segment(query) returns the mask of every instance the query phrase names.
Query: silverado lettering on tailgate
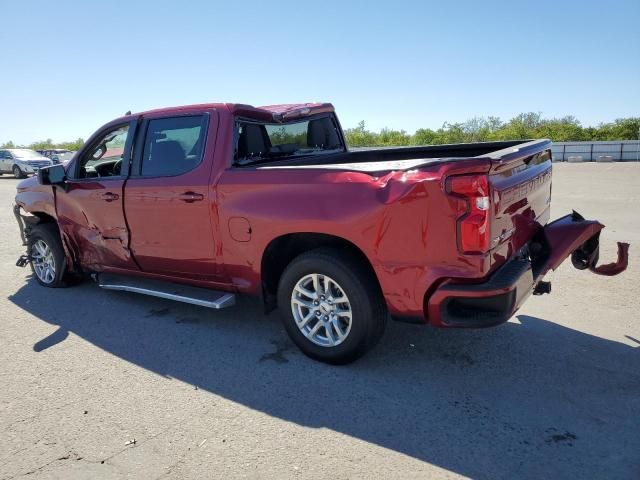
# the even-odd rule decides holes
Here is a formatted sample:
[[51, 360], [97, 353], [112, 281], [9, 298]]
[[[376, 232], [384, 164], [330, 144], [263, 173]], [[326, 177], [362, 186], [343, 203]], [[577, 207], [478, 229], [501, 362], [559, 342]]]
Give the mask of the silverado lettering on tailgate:
[[547, 169], [546, 171], [530, 180], [524, 182], [507, 189], [500, 193], [500, 203], [512, 204], [524, 198], [525, 198], [551, 180], [551, 169]]

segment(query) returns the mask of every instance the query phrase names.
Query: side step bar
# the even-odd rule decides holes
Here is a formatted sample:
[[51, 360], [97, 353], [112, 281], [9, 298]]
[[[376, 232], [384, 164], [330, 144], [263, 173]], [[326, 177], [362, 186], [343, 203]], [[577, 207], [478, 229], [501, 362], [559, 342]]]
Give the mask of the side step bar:
[[231, 293], [218, 291], [178, 284], [154, 280], [135, 277], [101, 273], [97, 275], [97, 280], [99, 287], [109, 290], [114, 290], [138, 293], [196, 305], [216, 309], [220, 309], [235, 305], [236, 301], [235, 295]]

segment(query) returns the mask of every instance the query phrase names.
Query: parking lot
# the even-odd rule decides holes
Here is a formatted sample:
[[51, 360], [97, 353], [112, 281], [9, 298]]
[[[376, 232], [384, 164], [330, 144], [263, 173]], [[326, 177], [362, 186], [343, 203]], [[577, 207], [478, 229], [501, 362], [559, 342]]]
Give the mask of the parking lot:
[[573, 269], [569, 261], [551, 275], [552, 295], [532, 298], [508, 324], [485, 330], [443, 330], [391, 322], [379, 346], [363, 359], [347, 367], [333, 367], [311, 361], [298, 352], [281, 328], [277, 312], [264, 317], [257, 301], [242, 298], [240, 305], [220, 312], [127, 293], [103, 291], [90, 282], [66, 289], [42, 289], [30, 277], [30, 270], [14, 267], [22, 249], [11, 207], [17, 181], [7, 175], [0, 177], [0, 424], [0, 479], [16, 478], [240, 478], [517, 478], [640, 478], [640, 163], [589, 164], [555, 164], [552, 218], [575, 210], [608, 226], [601, 235], [603, 264], [615, 260], [615, 240], [631, 242], [629, 271], [617, 277], [601, 277]]

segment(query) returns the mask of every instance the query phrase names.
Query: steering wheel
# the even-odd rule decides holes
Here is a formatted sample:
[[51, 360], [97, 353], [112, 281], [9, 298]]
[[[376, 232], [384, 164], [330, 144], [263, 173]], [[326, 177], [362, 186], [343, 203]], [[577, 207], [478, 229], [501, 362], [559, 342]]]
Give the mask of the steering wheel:
[[122, 160], [122, 158], [114, 163], [111, 171], [111, 175], [114, 176], [118, 176], [121, 174]]

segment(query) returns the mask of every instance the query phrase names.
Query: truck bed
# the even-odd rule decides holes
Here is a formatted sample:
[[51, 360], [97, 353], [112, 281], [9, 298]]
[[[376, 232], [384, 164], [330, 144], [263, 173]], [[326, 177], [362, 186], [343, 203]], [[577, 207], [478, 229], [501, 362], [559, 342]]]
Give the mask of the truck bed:
[[508, 155], [536, 145], [542, 141], [516, 140], [514, 141], [486, 142], [408, 147], [374, 148], [366, 148], [333, 154], [275, 160], [271, 162], [253, 166], [257, 168], [311, 168], [336, 169], [369, 172], [396, 170], [410, 170], [416, 168], [446, 161], [462, 160], [477, 157], [485, 157], [493, 159], [498, 159]]

